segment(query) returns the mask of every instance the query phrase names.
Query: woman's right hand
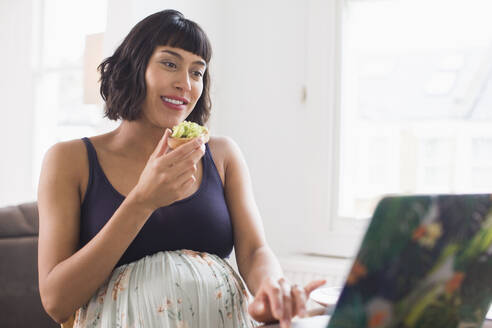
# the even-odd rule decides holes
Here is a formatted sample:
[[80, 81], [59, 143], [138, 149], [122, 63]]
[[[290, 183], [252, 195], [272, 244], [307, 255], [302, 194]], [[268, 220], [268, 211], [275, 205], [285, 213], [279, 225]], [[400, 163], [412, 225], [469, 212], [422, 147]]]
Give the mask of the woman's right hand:
[[153, 212], [157, 208], [169, 205], [176, 201], [185, 197], [190, 188], [196, 180], [195, 174], [197, 170], [197, 163], [205, 153], [205, 147], [200, 137], [185, 144], [174, 150], [170, 150], [168, 144], [168, 138], [172, 132], [167, 128], [164, 134], [154, 151], [149, 158], [144, 169], [140, 175], [138, 183], [130, 193], [137, 202]]

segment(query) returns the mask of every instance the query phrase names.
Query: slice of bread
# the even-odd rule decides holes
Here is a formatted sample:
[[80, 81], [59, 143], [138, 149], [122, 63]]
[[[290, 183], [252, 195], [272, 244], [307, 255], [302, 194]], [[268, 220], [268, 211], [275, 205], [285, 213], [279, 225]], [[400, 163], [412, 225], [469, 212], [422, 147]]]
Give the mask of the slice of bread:
[[168, 137], [168, 146], [172, 149], [176, 149], [180, 146], [188, 142], [197, 138], [202, 138], [204, 144], [208, 142], [210, 137], [208, 131], [205, 133], [198, 137], [186, 138], [178, 138]]

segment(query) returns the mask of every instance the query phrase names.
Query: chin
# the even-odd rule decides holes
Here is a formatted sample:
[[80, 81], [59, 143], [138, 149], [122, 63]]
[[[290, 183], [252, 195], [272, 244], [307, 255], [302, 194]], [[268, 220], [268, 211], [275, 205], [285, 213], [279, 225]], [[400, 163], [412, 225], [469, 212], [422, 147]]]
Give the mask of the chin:
[[180, 116], [172, 116], [166, 113], [165, 115], [161, 115], [160, 117], [157, 117], [153, 120], [152, 121], [154, 126], [164, 129], [168, 128], [170, 129], [184, 120], [185, 119]]

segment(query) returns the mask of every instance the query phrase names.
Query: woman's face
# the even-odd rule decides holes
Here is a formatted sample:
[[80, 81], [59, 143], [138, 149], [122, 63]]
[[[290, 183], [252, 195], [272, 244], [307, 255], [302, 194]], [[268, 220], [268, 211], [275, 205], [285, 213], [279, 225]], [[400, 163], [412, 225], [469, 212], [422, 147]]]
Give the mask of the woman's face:
[[201, 95], [203, 88], [203, 76], [207, 67], [205, 62], [201, 57], [180, 48], [175, 48], [167, 46], [160, 46], [155, 49], [149, 60], [145, 74], [146, 88], [146, 95], [142, 109], [143, 117], [153, 124], [163, 128], [171, 128], [184, 120], [192, 111]]

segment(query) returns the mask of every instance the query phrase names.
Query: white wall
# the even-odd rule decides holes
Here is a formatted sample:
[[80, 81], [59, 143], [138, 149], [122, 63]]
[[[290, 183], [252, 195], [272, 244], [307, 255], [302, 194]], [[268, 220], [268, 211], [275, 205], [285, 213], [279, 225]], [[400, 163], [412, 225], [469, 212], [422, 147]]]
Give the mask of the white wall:
[[[225, 65], [224, 85], [217, 93], [221, 101], [219, 109], [220, 119], [219, 132], [232, 136], [242, 148], [250, 168], [258, 204], [262, 214], [268, 240], [278, 255], [307, 249], [317, 223], [324, 219], [328, 221], [329, 206], [330, 174], [333, 153], [332, 142], [335, 100], [334, 83], [337, 69], [333, 66], [335, 51], [330, 46], [335, 35], [334, 28], [335, 1], [330, 0], [290, 1], [227, 2], [224, 24], [224, 61], [215, 65]], [[308, 96], [303, 100], [303, 88]]]
[[32, 52], [32, 0], [7, 1], [3, 0], [0, 4], [0, 43], [1, 47], [0, 58], [1, 75], [0, 80], [0, 97], [1, 101], [0, 128], [0, 206], [15, 204], [36, 199], [32, 182], [33, 126], [33, 97]]
[[307, 1], [250, 1], [238, 3], [228, 2], [224, 19], [224, 60], [216, 65], [223, 65], [225, 73], [223, 87], [216, 92], [221, 102], [216, 110], [220, 116], [219, 132], [234, 138], [242, 149], [250, 169], [256, 198], [263, 220], [268, 241], [277, 254], [299, 249], [302, 238], [297, 234], [302, 231], [302, 224], [305, 218], [305, 208], [306, 186], [304, 176], [306, 157], [302, 148], [302, 135], [307, 123], [306, 116], [308, 108], [302, 101], [302, 89], [306, 84], [306, 28]]

